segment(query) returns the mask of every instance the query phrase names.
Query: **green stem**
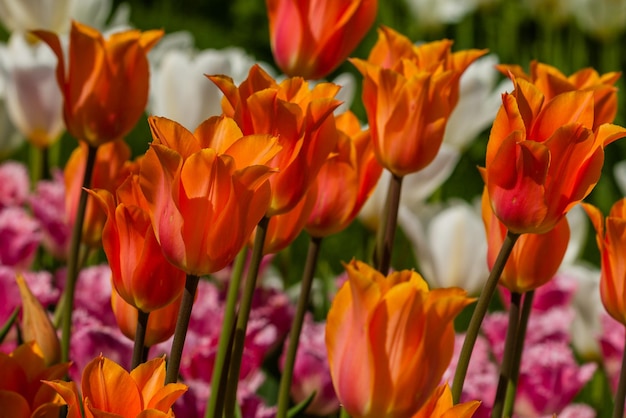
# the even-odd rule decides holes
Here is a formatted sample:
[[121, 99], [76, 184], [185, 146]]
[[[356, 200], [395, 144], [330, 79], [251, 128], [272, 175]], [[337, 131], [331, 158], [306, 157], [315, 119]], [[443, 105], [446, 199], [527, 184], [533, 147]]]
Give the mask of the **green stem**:
[[16, 307], [13, 311], [10, 316], [0, 330], [0, 343], [2, 343], [6, 337], [12, 327], [15, 323], [17, 319], [20, 308]]
[[269, 221], [269, 217], [263, 217], [257, 226], [256, 234], [249, 268], [239, 308], [234, 336], [232, 354], [228, 376], [228, 381], [225, 395], [224, 416], [229, 417], [233, 417], [235, 412], [236, 398], [240, 370], [244, 347], [246, 331], [258, 274], [263, 255], [263, 249]]
[[464, 382], [472, 352], [484, 317], [487, 312], [490, 302], [497, 287], [499, 279], [516, 241], [520, 235], [508, 232], [486, 283], [480, 295], [470, 321], [466, 335], [459, 358], [453, 382], [452, 391], [454, 405], [459, 402], [463, 387]]
[[149, 316], [149, 312], [144, 312], [137, 308], [137, 322], [132, 360], [131, 366], [131, 370], [135, 369], [139, 365], [144, 362], [145, 342], [145, 338]]
[[624, 407], [626, 396], [626, 341], [625, 339], [624, 351], [622, 361], [619, 381], [618, 386], [615, 397], [614, 406], [612, 417], [615, 418], [620, 418], [624, 416]]
[[392, 174], [389, 185], [388, 192], [383, 215], [383, 223], [377, 234], [377, 240], [376, 253], [375, 257], [377, 270], [386, 276], [389, 269], [395, 236], [402, 183], [403, 177]]
[[61, 324], [62, 328], [61, 349], [62, 358], [60, 362], [68, 362], [69, 358], [70, 342], [74, 296], [79, 267], [79, 253], [88, 195], [85, 189], [91, 188], [90, 187], [98, 147], [88, 145], [88, 151], [83, 180], [83, 189], [81, 190], [72, 233], [69, 250], [63, 306], [64, 311]]
[[208, 400], [205, 418], [221, 417], [222, 413], [224, 388], [222, 386], [225, 381], [223, 378], [225, 368], [228, 369], [229, 362], [227, 360], [230, 351], [233, 331], [233, 325], [235, 322], [237, 302], [241, 280], [247, 257], [248, 247], [246, 246], [241, 250], [236, 259], [233, 268], [232, 276], [229, 284], [224, 316], [211, 382], [211, 394]]
[[516, 292], [511, 292], [511, 304], [509, 310], [509, 321], [506, 336], [505, 344], [501, 366], [500, 375], [492, 410], [491, 418], [501, 418], [502, 416], [507, 389], [512, 382], [512, 368], [515, 349], [517, 341], [518, 328], [520, 321], [521, 294]]
[[167, 366], [167, 371], [165, 384], [174, 383], [177, 381], [186, 335], [188, 328], [196, 292], [199, 280], [199, 276], [190, 274], [187, 274], [185, 286], [179, 311], [169, 360]]
[[340, 411], [340, 418], [350, 418], [350, 416], [345, 409], [345, 408], [342, 407]]
[[514, 356], [512, 366], [512, 373], [511, 381], [508, 386], [504, 406], [504, 416], [508, 417], [512, 416], [516, 397], [516, 393], [519, 377], [526, 332], [528, 323], [532, 309], [532, 305], [535, 291], [533, 290], [525, 293], [523, 303], [517, 335]]
[[309, 304], [310, 292], [314, 276], [321, 245], [322, 237], [311, 237], [304, 271], [295, 315], [289, 336], [289, 341], [279, 387], [278, 400], [277, 418], [287, 418], [290, 396], [290, 389], [299, 340], [307, 308]]

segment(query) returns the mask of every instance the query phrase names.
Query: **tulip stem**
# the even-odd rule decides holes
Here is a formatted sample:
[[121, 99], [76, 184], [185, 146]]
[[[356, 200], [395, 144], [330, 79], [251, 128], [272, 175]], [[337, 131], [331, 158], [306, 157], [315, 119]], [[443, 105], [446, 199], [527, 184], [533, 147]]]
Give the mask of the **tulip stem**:
[[532, 305], [534, 297], [534, 290], [525, 293], [522, 308], [519, 325], [518, 329], [512, 366], [511, 380], [508, 386], [504, 406], [504, 416], [508, 417], [512, 416], [516, 397], [516, 393], [520, 370], [523, 350], [525, 341], [525, 337], [528, 323], [532, 309]]
[[379, 230], [377, 236], [377, 241], [375, 257], [377, 270], [387, 276], [390, 265], [392, 252], [395, 236], [402, 183], [403, 177], [392, 174], [389, 185], [383, 216], [383, 225]]
[[500, 368], [500, 374], [495, 397], [493, 404], [491, 418], [501, 418], [502, 416], [507, 389], [513, 382], [513, 375], [512, 370], [515, 354], [515, 348], [518, 341], [518, 329], [520, 322], [521, 294], [516, 292], [511, 292], [511, 304], [509, 308], [509, 317], [502, 362]]
[[300, 293], [297, 304], [296, 313], [294, 318], [289, 336], [289, 341], [279, 387], [277, 410], [276, 418], [287, 418], [290, 396], [290, 391], [299, 340], [302, 329], [305, 316], [309, 302], [310, 294], [321, 245], [322, 238], [311, 236], [301, 286]]
[[246, 331], [258, 274], [263, 256], [263, 249], [268, 226], [270, 218], [265, 216], [258, 222], [251, 258], [249, 269], [239, 307], [234, 335], [232, 353], [228, 376], [228, 381], [225, 395], [224, 416], [233, 418], [235, 411], [237, 388], [238, 387], [240, 370], [244, 347]]
[[619, 381], [617, 389], [615, 396], [614, 407], [612, 417], [615, 418], [619, 418], [624, 416], [624, 407], [626, 396], [626, 341], [625, 339], [624, 350], [620, 373]]
[[61, 360], [64, 363], [69, 361], [69, 356], [74, 296], [79, 267], [79, 253], [88, 195], [85, 189], [90, 188], [92, 176], [93, 172], [98, 148], [88, 144], [88, 150], [86, 164], [83, 179], [83, 188], [80, 192], [80, 196], [76, 213], [75, 221], [73, 226], [68, 257], [65, 288], [63, 301], [64, 305], [63, 308], [64, 312], [62, 317]]
[[139, 365], [145, 361], [144, 357], [145, 339], [147, 328], [148, 321], [149, 317], [149, 313], [141, 310], [137, 308], [137, 323], [134, 344], [133, 354], [131, 366], [131, 370], [135, 369]]
[[211, 382], [211, 394], [208, 399], [205, 418], [222, 417], [224, 388], [223, 385], [225, 381], [223, 378], [225, 368], [228, 368], [229, 363], [226, 359], [230, 353], [233, 330], [233, 324], [235, 323], [237, 302], [241, 280], [247, 257], [248, 248], [246, 245], [239, 253], [234, 263], [230, 282], [228, 286], [228, 291], [224, 313], [224, 317], [217, 350]]
[[473, 348], [477, 339], [483, 319], [487, 312], [492, 298], [505, 265], [520, 234], [514, 234], [509, 231], [506, 236], [502, 246], [488, 278], [480, 295], [470, 321], [468, 328], [459, 358], [453, 382], [452, 391], [453, 400], [454, 404], [459, 403]]
[[167, 367], [167, 371], [165, 384], [174, 383], [177, 381], [186, 335], [188, 328], [196, 292], [199, 280], [199, 276], [191, 274], [187, 274], [186, 280], [175, 329], [173, 342]]

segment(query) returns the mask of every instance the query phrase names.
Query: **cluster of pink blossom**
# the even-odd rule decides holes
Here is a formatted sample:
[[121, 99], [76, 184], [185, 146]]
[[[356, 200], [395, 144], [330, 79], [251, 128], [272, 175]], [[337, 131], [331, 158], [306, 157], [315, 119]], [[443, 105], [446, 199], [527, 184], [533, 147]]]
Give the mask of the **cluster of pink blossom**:
[[[552, 417], [554, 413], [561, 417], [591, 418], [597, 416], [589, 405], [572, 403], [576, 395], [592, 378], [597, 368], [595, 363], [578, 364], [571, 346], [571, 327], [575, 313], [572, 306], [572, 300], [576, 287], [574, 282], [565, 275], [558, 274], [554, 279], [536, 291], [523, 350], [515, 407], [515, 417], [521, 418], [538, 417]], [[487, 315], [482, 326], [482, 333], [477, 342], [472, 355], [465, 384], [463, 388], [462, 400], [479, 399], [483, 402], [474, 417], [489, 417], [498, 382], [499, 365], [502, 360], [509, 315], [501, 310]], [[443, 378], [451, 382], [465, 335], [457, 335], [455, 347], [455, 356]], [[613, 347], [620, 351], [622, 339]], [[508, 300], [508, 295], [503, 294], [503, 300]], [[618, 373], [620, 361], [617, 366]]]

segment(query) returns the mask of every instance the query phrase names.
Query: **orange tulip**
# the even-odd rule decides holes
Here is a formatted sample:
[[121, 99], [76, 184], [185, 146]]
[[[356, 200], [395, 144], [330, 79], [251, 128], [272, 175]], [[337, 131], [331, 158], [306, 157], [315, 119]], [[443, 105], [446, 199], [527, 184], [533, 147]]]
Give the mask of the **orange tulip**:
[[59, 38], [55, 33], [44, 31], [32, 32], [49, 45], [58, 58], [57, 73], [57, 80], [64, 98], [64, 117], [67, 128], [71, 135], [93, 146], [97, 146], [110, 141], [123, 138], [134, 126], [143, 113], [147, 102], [149, 83], [149, 66], [147, 54], [163, 35], [163, 30], [145, 31], [129, 30], [112, 34], [107, 40], [95, 29], [74, 21], [71, 27], [68, 52], [66, 58]]
[[357, 0], [341, 1], [331, 0], [313, 1], [291, 0], [266, 0], [269, 20], [271, 46], [276, 64], [288, 76], [299, 76], [309, 79], [318, 79], [326, 76], [342, 63], [361, 41], [374, 22], [377, 12], [378, 0]]
[[514, 78], [515, 90], [510, 94], [503, 94], [503, 103], [495, 119], [487, 147], [486, 167], [480, 171], [487, 187], [491, 205], [496, 215], [512, 233], [542, 233], [551, 230], [569, 210], [589, 194], [599, 179], [604, 161], [604, 146], [626, 135], [626, 129], [606, 123], [594, 129], [594, 91], [574, 91], [562, 93], [548, 100], [536, 86], [521, 78]]
[[100, 355], [89, 363], [84, 369], [82, 375], [82, 400], [75, 383], [56, 380], [45, 382], [59, 393], [68, 406], [67, 418], [82, 418], [81, 409], [84, 409], [84, 418], [105, 417], [111, 417], [144, 418], [173, 417], [171, 407], [178, 398], [187, 390], [187, 386], [179, 383], [172, 383], [164, 385], [166, 375], [164, 357], [157, 358], [141, 364], [129, 373], [116, 363]]
[[[569, 224], [565, 216], [549, 231], [541, 234], [523, 234], [517, 240], [501, 275], [499, 283], [514, 293], [522, 293], [533, 290], [547, 283], [556, 273], [561, 264], [569, 243], [570, 235]], [[484, 191], [482, 201], [482, 214], [487, 236], [488, 249], [487, 260], [489, 268], [493, 267], [507, 234], [507, 229], [496, 217], [489, 203], [488, 195]]]
[[56, 364], [61, 360], [61, 350], [59, 338], [47, 312], [36, 297], [34, 296], [24, 278], [20, 275], [17, 275], [17, 282], [22, 302], [22, 340], [28, 342], [35, 341], [43, 354], [45, 364], [49, 366]]
[[105, 190], [90, 193], [96, 198], [106, 213], [107, 219], [102, 232], [103, 246], [112, 271], [112, 284], [125, 302], [144, 312], [151, 312], [170, 304], [182, 294], [186, 278], [185, 272], [174, 266], [165, 258], [153, 230], [147, 206], [140, 189], [138, 175], [130, 175], [117, 190], [117, 201], [111, 193]]
[[425, 404], [412, 418], [471, 418], [474, 414], [480, 405], [480, 401], [471, 401], [456, 405], [453, 405], [452, 393], [447, 383], [439, 386]]
[[346, 266], [348, 280], [337, 293], [328, 314], [326, 329], [326, 342], [332, 380], [340, 402], [351, 416], [357, 418], [411, 417], [425, 404], [437, 386], [452, 357], [454, 345], [454, 317], [473, 300], [468, 298], [464, 290], [457, 288], [428, 290], [427, 284], [419, 274], [408, 270], [391, 273], [387, 278], [368, 265], [357, 261], [353, 261]]
[[55, 418], [59, 416], [62, 401], [54, 391], [42, 382], [42, 380], [61, 379], [68, 372], [69, 364], [58, 364], [48, 367], [45, 362], [44, 356], [38, 345], [33, 341], [19, 346], [10, 354], [0, 353], [0, 369], [3, 377], [0, 381], [0, 415], [13, 418], [48, 417]]
[[321, 167], [334, 148], [337, 141], [337, 132], [332, 111], [341, 103], [334, 98], [340, 87], [330, 83], [320, 83], [311, 88], [308, 83], [301, 78], [288, 78], [279, 84], [258, 66], [252, 66], [247, 79], [237, 88], [228, 76], [210, 76], [211, 80], [224, 92], [225, 98], [222, 102], [224, 113], [235, 119], [245, 135], [256, 134], [269, 134], [277, 137], [282, 149], [268, 164], [278, 169], [277, 173], [270, 178], [272, 200], [266, 216], [271, 216], [289, 211], [298, 203], [315, 179]]
[[357, 215], [376, 185], [383, 168], [378, 163], [374, 153], [369, 130], [361, 130], [360, 123], [352, 112], [347, 112], [336, 118], [337, 127], [339, 135], [337, 146], [335, 150], [321, 169], [314, 184], [320, 191], [315, 205], [305, 227], [308, 233], [313, 236], [322, 237], [336, 233], [347, 227]]
[[576, 90], [593, 91], [594, 95], [594, 115], [593, 130], [605, 123], [611, 123], [615, 118], [617, 111], [617, 89], [614, 85], [621, 75], [619, 72], [610, 72], [600, 76], [594, 68], [586, 68], [578, 71], [570, 76], [566, 76], [555, 67], [536, 61], [531, 61], [530, 74], [526, 74], [519, 65], [498, 65], [497, 67], [505, 76], [511, 73], [514, 77], [524, 79], [535, 85], [544, 95], [546, 100], [550, 100], [558, 94]]
[[[98, 147], [91, 183], [92, 189], [103, 189], [113, 193], [128, 175], [131, 169], [131, 163], [128, 161], [131, 155], [131, 151], [128, 145], [122, 140], [110, 142]], [[65, 204], [69, 223], [73, 224], [76, 217], [76, 213], [80, 197], [87, 156], [87, 144], [81, 142], [77, 148], [73, 151], [64, 169], [64, 176], [66, 192]], [[103, 226], [106, 220], [106, 214], [97, 203], [89, 199], [86, 208], [82, 237], [83, 243], [91, 247], [98, 247], [101, 243]]]
[[141, 163], [140, 170], [140, 185], [146, 199], [155, 234], [167, 259], [187, 273], [201, 276], [220, 270], [231, 262], [247, 241], [254, 228], [266, 212], [271, 198], [268, 177], [274, 172], [266, 165], [280, 149], [274, 137], [267, 135], [255, 135], [243, 136], [233, 119], [222, 117], [215, 117], [203, 122], [193, 134], [177, 123], [168, 119], [150, 117], [150, 123], [154, 141]]
[[[269, 220], [266, 232], [266, 235], [263, 247], [263, 254], [274, 254], [284, 249], [288, 246], [296, 239], [303, 229], [314, 207], [317, 197], [316, 190], [311, 190], [300, 201], [295, 207], [288, 212], [273, 216]], [[251, 239], [252, 244], [254, 241], [254, 235]]]
[[362, 97], [371, 129], [375, 153], [380, 163], [398, 177], [423, 169], [434, 159], [441, 145], [447, 120], [458, 101], [459, 91], [459, 80], [462, 74], [471, 63], [487, 51], [481, 50], [470, 50], [451, 53], [452, 41], [444, 40], [416, 46], [407, 38], [387, 27], [379, 29], [379, 38], [366, 61], [358, 59], [351, 60], [364, 77]]
[[626, 326], [626, 300], [624, 296], [626, 292], [626, 266], [623, 261], [626, 253], [626, 199], [621, 199], [615, 203], [611, 209], [608, 217], [604, 220], [601, 211], [588, 203], [582, 205], [589, 216], [597, 232], [596, 238], [601, 257], [601, 270], [600, 289], [601, 299], [605, 308], [611, 317]]
[[[150, 312], [148, 319], [144, 343], [144, 347], [151, 347], [168, 339], [173, 335], [183, 294], [179, 294], [178, 298], [171, 303], [163, 307]], [[125, 336], [134, 341], [137, 327], [138, 315], [137, 308], [129, 304], [114, 290], [111, 299], [112, 309], [119, 328]]]

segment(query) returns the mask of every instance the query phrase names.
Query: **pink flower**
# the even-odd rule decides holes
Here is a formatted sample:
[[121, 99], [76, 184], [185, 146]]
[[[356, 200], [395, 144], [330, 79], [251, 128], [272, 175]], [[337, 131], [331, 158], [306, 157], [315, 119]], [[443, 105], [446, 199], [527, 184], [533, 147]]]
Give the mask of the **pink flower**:
[[[325, 323], [314, 323], [309, 314], [305, 319], [299, 341], [299, 345], [296, 357], [291, 388], [291, 396], [296, 403], [302, 402], [315, 392], [316, 394], [306, 411], [310, 415], [326, 416], [339, 409], [339, 402], [335, 393], [331, 379], [325, 342]], [[280, 363], [282, 370], [288, 345], [286, 340]]]
[[8, 161], [0, 165], [0, 208], [12, 206], [21, 206], [25, 201], [28, 195], [30, 188], [30, 182], [27, 168], [24, 164], [13, 161]]
[[42, 237], [39, 223], [32, 218], [25, 210], [20, 207], [6, 207], [0, 211], [0, 264], [22, 270], [28, 269], [33, 261], [37, 249], [41, 241]]
[[625, 330], [623, 325], [611, 317], [606, 312], [601, 315], [601, 323], [602, 333], [600, 336], [600, 345], [604, 368], [608, 377], [613, 393], [617, 390], [623, 354], [625, 337]]
[[37, 183], [35, 189], [34, 193], [29, 199], [30, 206], [33, 212], [34, 217], [38, 220], [41, 226], [43, 234], [42, 241], [43, 246], [55, 257], [62, 260], [66, 258], [70, 239], [71, 227], [68, 225], [65, 208], [65, 187], [62, 172], [57, 170], [53, 174], [52, 180], [44, 180]]
[[518, 387], [518, 394], [516, 400], [516, 412], [521, 417], [533, 417], [560, 413], [567, 405], [571, 403], [575, 396], [592, 377], [597, 367], [595, 363], [588, 363], [581, 366], [577, 364], [570, 347], [558, 342], [550, 342], [531, 346], [524, 350]]

